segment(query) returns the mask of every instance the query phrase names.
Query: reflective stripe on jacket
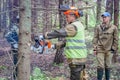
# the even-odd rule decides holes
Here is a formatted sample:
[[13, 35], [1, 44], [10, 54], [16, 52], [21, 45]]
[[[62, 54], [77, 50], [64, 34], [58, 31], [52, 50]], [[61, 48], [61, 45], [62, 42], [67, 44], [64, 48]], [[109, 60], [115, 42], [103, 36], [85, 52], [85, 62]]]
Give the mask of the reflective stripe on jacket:
[[76, 22], [71, 23], [77, 27], [77, 34], [73, 37], [67, 37], [66, 39], [66, 43], [65, 54], [67, 58], [86, 58], [87, 56], [87, 52], [85, 42], [84, 29], [84, 28], [80, 21], [76, 21]]

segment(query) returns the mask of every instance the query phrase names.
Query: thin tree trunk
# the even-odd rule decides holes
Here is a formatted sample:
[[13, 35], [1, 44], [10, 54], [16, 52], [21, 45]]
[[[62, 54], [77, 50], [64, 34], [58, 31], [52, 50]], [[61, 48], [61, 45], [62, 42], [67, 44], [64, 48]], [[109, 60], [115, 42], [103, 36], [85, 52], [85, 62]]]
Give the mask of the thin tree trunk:
[[96, 23], [99, 24], [100, 23], [101, 11], [101, 6], [102, 0], [97, 0], [97, 12]]
[[[85, 16], [85, 22], [86, 28], [85, 28], [87, 31], [88, 27], [88, 13], [86, 13]], [[87, 7], [88, 3], [86, 0], [86, 5]]]
[[[0, 33], [2, 29], [1, 26], [1, 22], [2, 24], [1, 20], [2, 22], [1, 17], [1, 13], [0, 16]], [[2, 12], [2, 8], [0, 4], [0, 12]], [[2, 1], [0, 0], [1, 5], [2, 3]]]
[[45, 22], [44, 20], [45, 25], [44, 23], [43, 33], [49, 30], [49, 26], [48, 28], [50, 22], [49, 15], [50, 15], [48, 10], [47, 9], [48, 7], [49, 9], [49, 0], [48, 1], [44, 0], [44, 6], [46, 9], [44, 15], [44, 18]]
[[[56, 54], [54, 59], [54, 63], [58, 64], [63, 63], [64, 59], [64, 57], [62, 53], [63, 53], [64, 49], [62, 47], [61, 49], [57, 49]], [[62, 15], [60, 11], [59, 12], [59, 24], [61, 29], [64, 25], [65, 27], [64, 21], [65, 23], [64, 19], [64, 16]], [[59, 8], [60, 6], [61, 5], [63, 4], [63, 0], [59, 0]], [[60, 38], [57, 40], [60, 41], [64, 39]]]
[[120, 0], [114, 0], [114, 23], [118, 28], [119, 24], [119, 5], [120, 1], [119, 3]]
[[32, 9], [32, 22], [31, 27], [32, 25], [31, 29], [31, 33], [32, 31], [31, 37], [32, 41], [34, 41], [34, 37], [37, 33], [38, 34], [39, 27], [38, 26], [38, 20], [37, 16], [38, 17], [37, 12], [38, 11], [34, 8], [38, 6], [35, 4], [39, 3], [34, 0], [32, 0], [32, 6], [34, 7], [31, 7], [35, 9]]
[[[5, 29], [6, 27], [6, 13], [2, 14], [3, 18], [2, 19], [2, 28]], [[3, 0], [3, 11], [6, 11], [7, 10], [6, 6], [7, 7], [6, 5], [6, 3], [7, 5], [6, 0]]]
[[19, 41], [18, 56], [18, 80], [30, 80], [30, 45], [29, 47], [31, 40], [31, 0], [20, 0], [20, 7], [23, 9], [20, 9], [20, 26], [19, 30], [20, 28], [19, 35]]
[[[13, 12], [9, 12], [9, 16], [10, 26], [13, 21]], [[12, 1], [10, 0], [9, 1], [9, 10], [12, 10], [13, 7], [13, 0]]]
[[106, 11], [110, 13], [111, 15], [111, 19], [112, 21], [113, 9], [113, 0], [107, 0], [106, 3]]
[[[12, 21], [13, 23], [17, 23], [17, 16], [19, 16], [19, 12], [16, 10], [17, 11], [13, 11], [13, 17]], [[13, 0], [13, 8], [18, 8], [19, 6], [19, 0]]]
[[74, 0], [72, 0], [72, 6], [74, 6]]
[[[120, 4], [119, 0], [114, 0], [114, 26], [115, 24], [118, 28], [119, 26], [119, 2]], [[112, 59], [113, 63], [115, 63], [119, 60], [117, 60], [118, 55], [117, 51], [115, 54], [114, 52]]]

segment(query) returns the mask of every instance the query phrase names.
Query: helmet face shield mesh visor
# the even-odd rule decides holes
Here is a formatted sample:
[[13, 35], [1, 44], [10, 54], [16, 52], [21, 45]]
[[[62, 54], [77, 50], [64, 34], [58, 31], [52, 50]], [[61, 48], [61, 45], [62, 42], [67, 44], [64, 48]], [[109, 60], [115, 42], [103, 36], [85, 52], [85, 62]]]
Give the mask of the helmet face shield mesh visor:
[[65, 5], [60, 5], [60, 9], [64, 14], [65, 15], [75, 15], [77, 17], [83, 16], [83, 15], [82, 11], [78, 10], [79, 9], [73, 6], [69, 7], [71, 6]]
[[80, 16], [77, 10], [68, 10], [64, 12], [64, 15], [68, 15], [73, 14], [77, 16], [77, 17], [81, 17]]

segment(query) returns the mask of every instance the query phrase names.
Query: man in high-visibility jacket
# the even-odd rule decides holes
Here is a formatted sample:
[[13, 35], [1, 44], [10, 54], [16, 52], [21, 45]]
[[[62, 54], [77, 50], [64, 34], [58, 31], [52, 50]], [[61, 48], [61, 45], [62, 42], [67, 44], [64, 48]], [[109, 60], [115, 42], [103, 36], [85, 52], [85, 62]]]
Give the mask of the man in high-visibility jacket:
[[[80, 21], [80, 20], [77, 19], [82, 16], [83, 16], [83, 15], [82, 11], [81, 11], [74, 7], [68, 7], [70, 8], [66, 10], [66, 8], [64, 12], [64, 13], [66, 17], [66, 19], [68, 23], [66, 26], [58, 30], [54, 30], [53, 32], [46, 32], [44, 36], [42, 36], [46, 39], [50, 39], [64, 37], [66, 40], [66, 42], [59, 42], [55, 44], [55, 48], [58, 48], [65, 47], [65, 53], [67, 60], [69, 64], [70, 70], [70, 79], [73, 80], [84, 80], [80, 77], [82, 74], [82, 72], [85, 68], [86, 59], [87, 55], [87, 51], [85, 43], [85, 40], [84, 27]], [[62, 8], [64, 7], [66, 6], [62, 6]]]

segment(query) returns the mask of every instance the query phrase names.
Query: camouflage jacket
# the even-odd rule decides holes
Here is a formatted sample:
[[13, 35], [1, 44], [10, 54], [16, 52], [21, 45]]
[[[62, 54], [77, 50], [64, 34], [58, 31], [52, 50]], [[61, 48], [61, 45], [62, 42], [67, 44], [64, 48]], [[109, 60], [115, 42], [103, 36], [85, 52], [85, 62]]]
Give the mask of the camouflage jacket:
[[99, 51], [103, 50], [103, 49], [107, 51], [112, 50], [116, 51], [118, 48], [118, 30], [116, 26], [110, 23], [111, 24], [106, 25], [102, 24], [96, 26], [94, 32], [93, 45], [95, 49], [96, 47], [97, 51]]

